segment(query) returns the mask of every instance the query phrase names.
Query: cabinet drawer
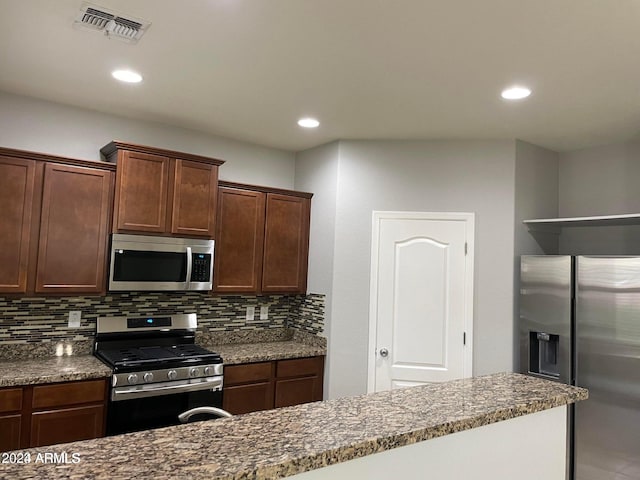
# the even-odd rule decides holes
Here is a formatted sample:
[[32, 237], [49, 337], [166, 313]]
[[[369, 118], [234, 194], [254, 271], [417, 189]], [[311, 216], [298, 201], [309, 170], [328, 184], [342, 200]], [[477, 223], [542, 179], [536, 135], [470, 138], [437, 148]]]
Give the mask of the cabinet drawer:
[[308, 357], [310, 358], [305, 358], [285, 360], [281, 360], [277, 362], [277, 378], [290, 377], [294, 377], [314, 375], [320, 375], [322, 371], [322, 367], [323, 357]]
[[224, 368], [224, 385], [230, 385], [268, 380], [272, 377], [272, 362], [263, 362], [259, 363], [236, 365], [229, 366]]
[[106, 384], [106, 380], [94, 380], [88, 381], [63, 383], [51, 385], [35, 386], [33, 390], [33, 398], [32, 407], [35, 409], [98, 402], [104, 401]]
[[0, 390], [0, 413], [9, 412], [20, 411], [22, 407], [22, 397], [23, 393], [21, 388], [13, 388], [7, 389]]

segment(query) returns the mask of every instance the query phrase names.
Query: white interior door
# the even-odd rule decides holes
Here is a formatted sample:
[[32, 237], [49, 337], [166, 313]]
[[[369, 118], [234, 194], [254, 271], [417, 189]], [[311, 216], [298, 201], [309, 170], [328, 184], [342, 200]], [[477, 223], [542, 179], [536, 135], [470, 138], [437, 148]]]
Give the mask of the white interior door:
[[374, 212], [373, 225], [370, 324], [370, 347], [368, 391], [378, 391], [472, 376], [473, 239], [474, 235], [474, 214], [465, 213]]

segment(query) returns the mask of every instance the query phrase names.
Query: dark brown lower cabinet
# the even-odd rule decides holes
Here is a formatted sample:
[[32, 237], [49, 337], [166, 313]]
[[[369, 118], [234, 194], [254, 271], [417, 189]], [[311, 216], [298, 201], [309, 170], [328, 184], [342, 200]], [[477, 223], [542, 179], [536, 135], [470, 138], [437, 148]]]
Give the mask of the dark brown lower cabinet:
[[20, 448], [21, 432], [21, 421], [22, 417], [19, 413], [17, 414], [4, 416], [0, 416], [0, 451], [14, 450]]
[[21, 448], [36, 447], [100, 437], [104, 436], [108, 387], [107, 379], [91, 380], [0, 389], [0, 452]]
[[244, 385], [231, 386], [229, 387], [225, 386], [223, 397], [223, 408], [233, 414], [241, 414], [264, 410], [273, 409], [273, 385], [269, 380], [267, 382], [255, 383]]
[[31, 435], [30, 446], [35, 447], [63, 443], [100, 437], [104, 435], [104, 423], [105, 409], [103, 405], [86, 406], [38, 412], [33, 413], [31, 419]]
[[295, 359], [234, 365], [225, 367], [224, 374], [223, 408], [233, 414], [240, 414], [322, 400], [323, 387], [324, 356]]

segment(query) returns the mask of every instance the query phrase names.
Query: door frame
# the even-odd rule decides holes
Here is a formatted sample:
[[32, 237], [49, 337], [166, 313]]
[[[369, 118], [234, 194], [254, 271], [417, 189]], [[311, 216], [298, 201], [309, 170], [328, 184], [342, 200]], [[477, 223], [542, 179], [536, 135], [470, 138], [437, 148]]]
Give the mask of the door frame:
[[458, 221], [465, 222], [467, 226], [466, 233], [467, 253], [466, 251], [464, 298], [465, 298], [464, 323], [466, 338], [463, 361], [463, 378], [471, 377], [473, 373], [473, 330], [474, 284], [474, 250], [475, 228], [475, 213], [467, 212], [427, 212], [405, 211], [372, 211], [372, 236], [371, 259], [370, 287], [369, 328], [368, 363], [367, 374], [367, 393], [375, 392], [377, 319], [378, 258], [380, 246], [379, 241], [381, 221], [385, 219], [408, 219]]

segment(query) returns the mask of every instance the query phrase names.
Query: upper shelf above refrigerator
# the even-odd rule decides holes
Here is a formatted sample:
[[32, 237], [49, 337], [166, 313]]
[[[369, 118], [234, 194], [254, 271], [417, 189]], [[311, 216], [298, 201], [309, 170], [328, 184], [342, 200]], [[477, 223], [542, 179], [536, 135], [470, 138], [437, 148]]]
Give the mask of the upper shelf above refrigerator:
[[523, 223], [527, 225], [529, 229], [563, 227], [607, 226], [640, 225], [640, 213], [631, 213], [628, 214], [579, 217], [554, 218], [542, 219], [534, 219], [524, 220]]

